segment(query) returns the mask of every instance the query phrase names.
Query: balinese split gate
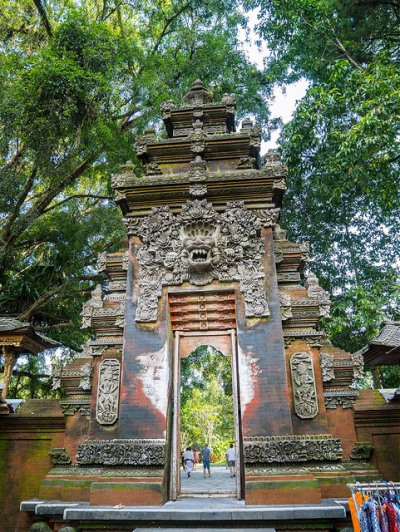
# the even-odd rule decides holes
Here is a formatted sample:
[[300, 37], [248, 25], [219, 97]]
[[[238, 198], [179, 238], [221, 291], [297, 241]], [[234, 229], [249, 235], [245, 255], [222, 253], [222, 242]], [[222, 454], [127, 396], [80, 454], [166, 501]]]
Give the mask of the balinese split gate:
[[240, 131], [236, 131], [234, 96], [225, 94], [220, 102], [213, 102], [212, 95], [198, 79], [177, 107], [173, 101], [163, 103], [161, 110], [167, 136], [160, 138], [149, 128], [136, 144], [137, 155], [143, 165], [143, 175], [139, 175], [130, 161], [112, 179], [115, 198], [123, 213], [127, 234], [127, 246], [118, 253], [105, 253], [99, 257], [99, 269], [104, 275], [104, 283], [98, 286], [82, 310], [83, 325], [96, 331], [79, 358], [67, 367], [55, 368], [55, 385], [66, 392], [60, 404], [66, 423], [62, 444], [51, 450], [53, 468], [42, 480], [37, 495], [41, 500], [82, 501], [95, 505], [159, 505], [179, 497], [180, 442], [179, 437], [180, 360], [200, 345], [210, 345], [231, 359], [236, 446], [238, 458], [237, 497], [247, 504], [318, 504], [325, 498], [350, 496], [345, 483], [381, 478], [376, 460], [371, 457], [373, 442], [358, 437], [353, 408], [360, 394], [351, 385], [363, 372], [362, 354], [351, 355], [332, 346], [319, 326], [320, 318], [329, 316], [329, 298], [311, 271], [304, 282], [304, 268], [309, 258], [308, 243], [290, 243], [279, 224], [287, 170], [273, 151], [260, 158], [260, 129], [249, 120], [242, 121]]

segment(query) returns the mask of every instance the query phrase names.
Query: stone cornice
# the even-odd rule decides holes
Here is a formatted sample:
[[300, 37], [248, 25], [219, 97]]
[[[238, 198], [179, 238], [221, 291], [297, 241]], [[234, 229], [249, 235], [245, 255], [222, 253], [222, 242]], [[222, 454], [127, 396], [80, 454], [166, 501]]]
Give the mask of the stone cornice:
[[9, 414], [11, 415], [1, 417], [0, 428], [0, 434], [10, 433], [14, 434], [17, 439], [24, 439], [21, 435], [25, 430], [30, 433], [53, 432], [62, 432], [65, 430], [66, 422], [64, 416], [51, 416], [41, 417], [25, 416], [17, 414]]
[[[258, 181], [270, 178], [275, 180], [278, 178], [285, 178], [287, 174], [287, 170], [286, 166], [280, 163], [276, 163], [275, 165], [258, 169], [247, 169], [239, 171], [213, 172], [206, 171], [202, 181], [209, 182], [213, 182], [246, 181], [254, 179]], [[168, 174], [153, 176], [149, 176], [137, 177], [134, 173], [119, 174], [115, 174], [112, 179], [112, 185], [114, 189], [124, 189], [153, 187], [156, 185], [176, 185], [184, 183], [191, 183], [189, 172], [180, 174]], [[271, 189], [283, 189], [280, 185], [270, 182]]]

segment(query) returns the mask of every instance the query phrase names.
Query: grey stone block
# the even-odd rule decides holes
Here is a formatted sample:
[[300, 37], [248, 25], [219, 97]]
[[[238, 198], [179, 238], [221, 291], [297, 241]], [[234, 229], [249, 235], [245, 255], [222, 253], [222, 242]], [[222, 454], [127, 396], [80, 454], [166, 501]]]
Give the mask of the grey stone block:
[[38, 515], [62, 515], [67, 508], [83, 506], [88, 506], [88, 503], [70, 502], [55, 501], [53, 502], [47, 502], [40, 504], [36, 507], [35, 513]]
[[41, 504], [45, 502], [45, 501], [37, 499], [32, 499], [30, 500], [22, 501], [20, 504], [20, 511], [24, 511], [34, 513], [38, 504]]

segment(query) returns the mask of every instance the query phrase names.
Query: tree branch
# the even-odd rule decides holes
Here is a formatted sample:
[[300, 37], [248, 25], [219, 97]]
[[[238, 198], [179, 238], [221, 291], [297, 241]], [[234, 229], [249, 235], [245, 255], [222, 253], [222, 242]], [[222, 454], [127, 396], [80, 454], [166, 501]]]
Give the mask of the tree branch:
[[25, 370], [21, 370], [15, 369], [14, 371], [13, 369], [12, 375], [29, 377], [31, 379], [35, 380], [43, 378], [51, 378], [51, 375], [45, 374], [35, 374], [31, 372], [29, 372]]
[[[160, 34], [153, 47], [147, 56], [150, 57], [156, 53], [158, 49], [161, 44], [163, 39], [167, 33], [169, 27], [176, 18], [177, 18], [191, 6], [190, 1], [189, 1], [181, 7], [178, 11], [165, 20], [164, 26]], [[140, 75], [146, 65], [143, 61], [142, 66], [139, 70], [138, 75]]]
[[52, 38], [52, 30], [45, 10], [43, 4], [42, 6], [41, 0], [33, 0], [35, 5], [37, 9], [44, 27], [49, 38]]
[[103, 9], [101, 20], [103, 22], [108, 19], [108, 18], [114, 14], [114, 12], [118, 11], [121, 6], [126, 2], [122, 1], [118, 3], [113, 7], [115, 8], [110, 9], [109, 13], [106, 16], [106, 5]]
[[5, 255], [9, 250], [17, 239], [32, 222], [41, 216], [54, 198], [68, 186], [79, 178], [96, 157], [94, 155], [86, 159], [81, 163], [69, 174], [55, 186], [42, 195], [40, 199], [14, 224], [5, 231], [3, 231], [2, 238], [3, 242], [0, 249]]
[[301, 18], [305, 24], [321, 35], [329, 42], [343, 53], [352, 65], [356, 68], [363, 71], [366, 70], [358, 62], [354, 60], [350, 54], [347, 51], [336, 35], [335, 34], [334, 40], [327, 34], [323, 31], [322, 31], [316, 26], [311, 23], [303, 17]]
[[18, 163], [18, 162], [22, 156], [25, 150], [25, 146], [22, 144], [21, 146], [14, 155], [10, 161], [10, 162], [5, 165], [1, 168], [0, 167], [0, 172], [11, 168]]
[[73, 323], [69, 322], [62, 322], [57, 324], [45, 326], [35, 326], [35, 330], [38, 331], [46, 331], [51, 329], [68, 328], [72, 327], [75, 325]]
[[3, 231], [3, 236], [9, 233], [13, 224], [17, 217], [20, 211], [20, 208], [24, 202], [30, 191], [34, 182], [35, 178], [37, 174], [37, 169], [35, 166], [25, 184], [24, 188], [21, 193], [18, 199], [13, 211], [7, 219], [6, 219]]
[[47, 213], [52, 210], [69, 201], [76, 198], [92, 198], [99, 199], [112, 200], [113, 198], [109, 196], [96, 195], [92, 194], [75, 194], [77, 195], [72, 195], [58, 202], [44, 210], [43, 213]]
[[[100, 275], [81, 275], [68, 280], [60, 285], [54, 289], [47, 292], [33, 303], [30, 307], [16, 317], [21, 321], [29, 321], [32, 317], [40, 308], [45, 306], [52, 300], [54, 296], [61, 292], [71, 284], [74, 282], [81, 280], [86, 280], [91, 281], [102, 280], [105, 278]], [[75, 294], [74, 298], [77, 296]]]
[[43, 306], [47, 303], [49, 299], [53, 298], [53, 296], [64, 290], [71, 281], [68, 281], [49, 291], [41, 297], [34, 302], [30, 307], [18, 316], [17, 319], [21, 321], [29, 321], [29, 320], [39, 308]]

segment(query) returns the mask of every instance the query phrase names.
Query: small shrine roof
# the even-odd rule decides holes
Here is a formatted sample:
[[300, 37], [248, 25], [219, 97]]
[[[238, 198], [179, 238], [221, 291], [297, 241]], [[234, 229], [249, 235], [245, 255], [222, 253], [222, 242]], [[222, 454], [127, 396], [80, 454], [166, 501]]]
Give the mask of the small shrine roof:
[[30, 323], [26, 322], [22, 322], [14, 318], [8, 317], [0, 316], [0, 346], [5, 345], [16, 347], [20, 352], [30, 352], [36, 354], [42, 350], [52, 348], [61, 345], [60, 343], [36, 331]]
[[16, 319], [7, 317], [0, 317], [0, 332], [6, 332], [18, 329], [21, 329], [26, 328], [31, 326], [28, 322], [22, 322]]
[[366, 344], [359, 352], [363, 356], [365, 363], [372, 366], [400, 364], [400, 322], [384, 322], [381, 331]]

